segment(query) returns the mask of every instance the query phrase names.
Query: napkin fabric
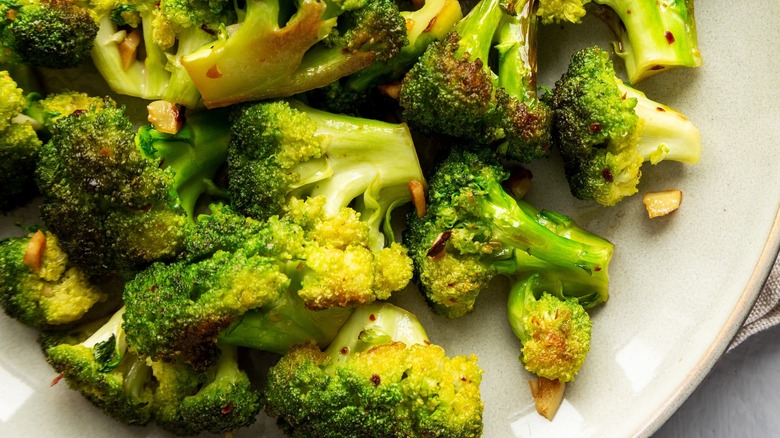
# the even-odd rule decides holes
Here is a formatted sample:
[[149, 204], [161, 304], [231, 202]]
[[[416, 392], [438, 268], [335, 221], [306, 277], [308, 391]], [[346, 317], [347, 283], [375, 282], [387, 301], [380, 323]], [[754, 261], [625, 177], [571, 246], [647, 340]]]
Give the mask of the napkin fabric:
[[750, 336], [774, 326], [780, 324], [780, 254], [779, 254], [764, 285], [754, 306], [743, 325], [737, 333], [726, 351], [730, 351]]

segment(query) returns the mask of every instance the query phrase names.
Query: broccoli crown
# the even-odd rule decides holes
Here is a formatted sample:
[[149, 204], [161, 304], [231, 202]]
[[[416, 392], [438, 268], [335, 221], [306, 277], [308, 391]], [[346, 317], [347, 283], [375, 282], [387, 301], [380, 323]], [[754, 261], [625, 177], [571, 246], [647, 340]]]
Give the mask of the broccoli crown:
[[277, 418], [278, 423], [290, 436], [377, 436], [439, 436], [443, 437], [480, 436], [482, 429], [482, 404], [479, 388], [482, 372], [473, 356], [447, 357], [442, 348], [428, 342], [421, 325], [414, 315], [392, 305], [386, 303], [362, 307], [356, 311], [342, 328], [331, 346], [324, 353], [313, 344], [304, 344], [291, 349], [269, 372], [265, 392], [267, 400], [266, 412]]
[[557, 23], [562, 22], [579, 23], [586, 12], [586, 5], [592, 0], [539, 0], [536, 15], [543, 24]]
[[382, 226], [388, 214], [396, 207], [410, 200], [408, 185], [410, 181], [424, 181], [423, 175], [409, 129], [404, 125], [329, 113], [311, 108], [297, 101], [290, 100], [248, 104], [238, 109], [232, 118], [230, 147], [228, 152], [229, 192], [238, 211], [261, 220], [278, 213], [290, 197], [325, 196], [325, 216], [335, 216], [342, 208], [352, 205], [371, 228], [372, 249], [384, 246]]
[[593, 0], [602, 7], [596, 9], [597, 14], [609, 25], [615, 36], [614, 46], [616, 54], [624, 60], [629, 83], [634, 84], [670, 68], [679, 67], [696, 67], [702, 65], [702, 59], [699, 51], [693, 0], [676, 0], [663, 3], [647, 2], [632, 0]]
[[566, 216], [553, 212], [537, 210], [526, 202], [514, 200], [500, 185], [509, 175], [491, 151], [472, 152], [456, 147], [431, 178], [427, 211], [422, 218], [410, 213], [408, 231], [405, 238], [421, 288], [435, 311], [450, 317], [459, 317], [472, 310], [478, 294], [496, 274], [510, 275], [541, 268], [553, 271], [565, 281], [594, 287], [599, 293], [594, 295], [578, 288], [590, 305], [606, 300], [607, 270], [613, 248], [611, 243], [578, 227]]
[[211, 365], [218, 353], [215, 342], [219, 333], [245, 312], [275, 302], [289, 284], [289, 280], [281, 271], [278, 261], [259, 255], [248, 256], [242, 251], [230, 252], [218, 251], [211, 257], [195, 263], [178, 262], [170, 264], [156, 263], [135, 275], [125, 286], [124, 299], [127, 308], [124, 325], [129, 341], [139, 353], [155, 360], [166, 359], [177, 359], [190, 363], [199, 371]]
[[47, 328], [77, 321], [98, 304], [107, 302], [110, 294], [89, 281], [84, 273], [78, 268], [69, 263], [67, 255], [60, 249], [56, 236], [48, 232], [37, 231], [24, 237], [10, 238], [0, 242], [0, 304], [8, 315], [28, 325], [38, 328]]
[[[288, 10], [290, 5], [274, 1], [249, 0], [240, 12], [238, 21], [229, 32], [221, 32], [216, 42], [183, 57], [180, 61], [198, 88], [207, 107], [226, 106], [240, 102], [290, 96], [323, 86], [372, 64], [376, 60], [393, 58], [407, 42], [404, 22], [394, 1], [380, 0], [353, 2], [305, 0], [296, 4], [293, 11]], [[245, 68], [248, 61], [253, 68]]]
[[233, 2], [228, 0], [163, 0], [159, 2], [159, 13], [163, 19], [167, 21], [178, 29], [197, 27], [207, 28], [211, 31], [216, 32], [222, 24], [232, 24], [237, 20], [236, 11], [233, 6]]
[[123, 274], [140, 268], [156, 260], [172, 258], [181, 251], [184, 237], [191, 223], [192, 211], [197, 200], [211, 186], [205, 181], [214, 175], [223, 162], [227, 145], [226, 130], [220, 123], [219, 115], [210, 112], [193, 116], [178, 134], [163, 134], [149, 128], [142, 128], [137, 135], [123, 108], [107, 100], [102, 108], [95, 106], [86, 111], [78, 111], [56, 122], [52, 137], [42, 150], [37, 176], [44, 201], [41, 210], [42, 219], [49, 229], [58, 236], [64, 249], [75, 263], [91, 273], [118, 272]]
[[642, 128], [643, 123], [634, 110], [638, 100], [625, 97], [620, 88], [608, 53], [597, 46], [579, 51], [573, 55], [568, 69], [556, 83], [551, 100], [554, 111], [556, 130], [556, 143], [561, 153], [567, 178], [573, 195], [581, 199], [591, 199], [603, 205], [613, 205], [624, 197], [634, 194], [641, 174], [640, 169], [643, 159], [636, 147]]
[[26, 64], [34, 67], [55, 68], [69, 68], [79, 66], [88, 59], [98, 28], [88, 8], [79, 6], [68, 0], [38, 0], [23, 2], [4, 0], [0, 5], [0, 58], [1, 62]]
[[151, 403], [154, 396], [152, 389], [148, 384], [151, 373], [146, 361], [127, 351], [127, 347], [121, 327], [122, 309], [108, 320], [80, 327], [71, 332], [49, 332], [42, 335], [41, 342], [46, 358], [53, 368], [62, 375], [72, 389], [78, 391], [91, 402], [110, 416], [124, 423], [141, 425], [146, 424], [152, 419]]
[[32, 125], [20, 119], [22, 112], [26, 106], [26, 101], [24, 93], [7, 71], [3, 70], [0, 74], [0, 187], [3, 191], [3, 195], [0, 199], [0, 211], [7, 212], [33, 198], [37, 192], [33, 177], [34, 171], [42, 143]]
[[196, 429], [194, 433], [204, 430], [216, 434], [227, 433], [239, 428], [248, 426], [254, 423], [263, 405], [259, 391], [253, 387], [246, 373], [238, 367], [237, 348], [222, 345], [218, 362], [209, 373], [210, 379], [203, 384], [195, 394], [184, 397], [180, 404], [180, 414], [184, 424]]
[[510, 325], [522, 344], [521, 360], [528, 371], [540, 377], [565, 382], [572, 381], [584, 362], [590, 348], [591, 330], [591, 321], [588, 314], [580, 303], [574, 298], [563, 299], [545, 292], [543, 282], [539, 284], [540, 274], [533, 274], [529, 278], [518, 281], [511, 287], [508, 304], [508, 312]]

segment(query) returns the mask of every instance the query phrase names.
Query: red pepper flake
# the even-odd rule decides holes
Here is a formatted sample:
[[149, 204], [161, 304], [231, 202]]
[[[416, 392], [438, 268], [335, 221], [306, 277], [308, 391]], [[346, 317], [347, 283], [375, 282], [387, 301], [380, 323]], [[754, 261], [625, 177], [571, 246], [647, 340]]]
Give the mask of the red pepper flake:
[[232, 402], [227, 402], [229, 403], [221, 408], [221, 413], [224, 415], [226, 415], [232, 412], [233, 408], [234, 407]]
[[434, 16], [429, 22], [423, 32], [424, 33], [430, 32], [436, 23], [437, 19], [437, 16]]
[[216, 31], [215, 31], [204, 24], [201, 25], [201, 30], [202, 30], [208, 34], [213, 36], [216, 35]]
[[656, 107], [656, 110], [660, 112], [666, 112], [666, 110], [662, 107], [658, 106], [660, 107]]
[[625, 13], [630, 15], [632, 12], [632, 10], [631, 9], [627, 9], [626, 11], [627, 12]]
[[105, 147], [102, 147], [98, 152], [99, 155], [106, 156], [110, 156], [112, 155], [112, 151], [109, 149]]
[[672, 32], [670, 31], [666, 31], [664, 34], [668, 44], [672, 45], [675, 41], [675, 38]]
[[379, 375], [375, 374], [373, 374], [370, 379], [371, 383], [376, 387], [378, 387], [381, 382], [381, 379]]
[[595, 266], [594, 269], [594, 271], [598, 272], [602, 270], [602, 267], [598, 266]]
[[651, 66], [650, 70], [657, 71], [657, 70], [661, 70], [665, 68], [663, 65], [656, 65], [652, 67]]
[[340, 354], [345, 355], [347, 355], [349, 352], [349, 348], [345, 346], [346, 347], [343, 347], [339, 350]]
[[372, 314], [369, 315], [369, 320], [372, 321], [372, 322], [376, 320], [376, 315], [372, 313]]
[[52, 387], [58, 383], [64, 376], [64, 374], [63, 373], [59, 373], [50, 383], [50, 387]]
[[222, 73], [219, 70], [216, 64], [209, 68], [207, 72], [206, 71], [206, 76], [211, 79], [217, 79], [222, 77]]
[[598, 122], [593, 122], [595, 123], [591, 123], [588, 128], [591, 133], [597, 133], [601, 131], [601, 124]]
[[614, 177], [610, 168], [609, 167], [605, 167], [602, 171], [602, 175], [603, 179], [609, 183], [611, 183], [614, 181]]

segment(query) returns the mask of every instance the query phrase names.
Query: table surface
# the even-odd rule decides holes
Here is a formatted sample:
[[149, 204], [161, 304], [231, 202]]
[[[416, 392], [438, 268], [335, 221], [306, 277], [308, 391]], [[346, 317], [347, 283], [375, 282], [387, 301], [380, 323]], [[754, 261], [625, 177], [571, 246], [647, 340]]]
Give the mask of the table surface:
[[739, 437], [767, 437], [780, 435], [780, 369], [780, 325], [751, 336], [720, 359], [702, 383], [671, 418], [655, 433], [654, 438]]

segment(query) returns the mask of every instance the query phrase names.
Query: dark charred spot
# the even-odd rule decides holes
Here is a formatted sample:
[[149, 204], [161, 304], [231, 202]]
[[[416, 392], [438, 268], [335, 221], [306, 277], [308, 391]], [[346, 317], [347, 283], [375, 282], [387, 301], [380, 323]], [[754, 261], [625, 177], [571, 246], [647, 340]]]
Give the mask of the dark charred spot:
[[381, 382], [381, 379], [379, 375], [375, 374], [373, 374], [370, 379], [371, 383], [376, 387], [378, 387]]
[[429, 22], [426, 27], [423, 31], [423, 33], [430, 32], [436, 23], [437, 19], [437, 16], [434, 16]]
[[601, 171], [603, 179], [609, 183], [611, 183], [614, 181], [614, 177], [612, 173], [611, 168], [607, 167], [606, 167]]
[[657, 71], [657, 70], [661, 70], [665, 68], [663, 65], [656, 65], [652, 67], [651, 66], [650, 70]]
[[202, 30], [208, 34], [213, 36], [216, 35], [216, 31], [215, 31], [204, 24], [201, 25], [201, 30]]
[[81, 109], [76, 109], [71, 114], [70, 113], [68, 117], [78, 117], [88, 111]]
[[656, 107], [656, 110], [660, 112], [665, 112], [666, 110], [664, 108], [660, 107]]

